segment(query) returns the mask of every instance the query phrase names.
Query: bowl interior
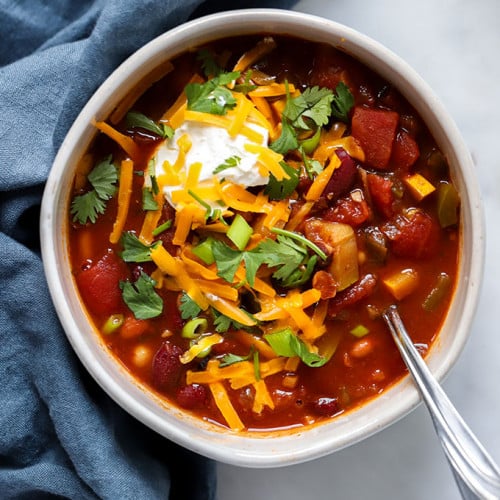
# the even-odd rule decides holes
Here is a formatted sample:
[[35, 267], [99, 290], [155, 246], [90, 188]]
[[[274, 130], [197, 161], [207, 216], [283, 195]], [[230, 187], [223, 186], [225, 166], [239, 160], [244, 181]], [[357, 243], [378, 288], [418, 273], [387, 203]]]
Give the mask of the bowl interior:
[[311, 460], [348, 446], [378, 431], [407, 414], [419, 403], [418, 394], [408, 376], [361, 408], [337, 417], [328, 423], [290, 432], [235, 434], [212, 424], [202, 422], [181, 412], [147, 392], [110, 356], [94, 331], [81, 305], [70, 270], [67, 246], [67, 204], [77, 160], [82, 156], [96, 132], [91, 121], [106, 119], [119, 102], [150, 72], [167, 60], [189, 48], [223, 37], [264, 32], [289, 35], [330, 44], [356, 57], [395, 85], [421, 115], [449, 161], [453, 179], [461, 195], [461, 244], [458, 283], [454, 299], [441, 332], [426, 359], [431, 370], [438, 379], [442, 379], [449, 371], [464, 347], [476, 306], [482, 274], [484, 243], [483, 219], [479, 191], [470, 156], [455, 125], [432, 91], [410, 67], [394, 54], [373, 40], [349, 28], [328, 20], [300, 13], [270, 9], [250, 9], [211, 15], [185, 24], [162, 35], [139, 50], [123, 63], [103, 84], [89, 101], [71, 128], [57, 155], [45, 189], [41, 217], [42, 254], [50, 291], [58, 314], [70, 342], [88, 371], [114, 400], [138, 419], [159, 433], [189, 449], [220, 461], [248, 467], [273, 467]]

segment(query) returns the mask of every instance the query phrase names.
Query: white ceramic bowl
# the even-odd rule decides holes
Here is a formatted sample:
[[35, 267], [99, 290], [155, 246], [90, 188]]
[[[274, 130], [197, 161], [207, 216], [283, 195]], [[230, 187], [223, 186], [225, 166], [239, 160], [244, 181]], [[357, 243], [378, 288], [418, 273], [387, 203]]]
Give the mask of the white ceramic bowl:
[[484, 230], [480, 195], [470, 156], [453, 121], [426, 83], [401, 59], [375, 41], [349, 28], [331, 21], [297, 12], [268, 9], [251, 9], [216, 14], [186, 23], [156, 38], [127, 59], [101, 86], [81, 112], [66, 137], [55, 160], [46, 186], [41, 213], [42, 252], [48, 283], [57, 312], [71, 344], [88, 371], [109, 395], [126, 410], [152, 429], [183, 446], [201, 454], [223, 462], [250, 467], [274, 467], [302, 462], [323, 456], [359, 441], [390, 425], [411, 411], [419, 402], [418, 392], [408, 377], [360, 408], [335, 418], [329, 422], [292, 433], [264, 434], [236, 434], [196, 419], [158, 400], [138, 384], [108, 353], [90, 324], [80, 302], [70, 270], [66, 239], [68, 219], [67, 208], [76, 161], [85, 151], [96, 132], [91, 123], [93, 119], [106, 119], [118, 103], [138, 82], [143, 74], [188, 48], [222, 37], [264, 32], [287, 34], [333, 45], [353, 55], [396, 86], [421, 115], [450, 163], [452, 176], [461, 196], [461, 242], [458, 284], [454, 299], [441, 332], [427, 358], [430, 369], [440, 381], [447, 374], [464, 347], [476, 307], [483, 270]]

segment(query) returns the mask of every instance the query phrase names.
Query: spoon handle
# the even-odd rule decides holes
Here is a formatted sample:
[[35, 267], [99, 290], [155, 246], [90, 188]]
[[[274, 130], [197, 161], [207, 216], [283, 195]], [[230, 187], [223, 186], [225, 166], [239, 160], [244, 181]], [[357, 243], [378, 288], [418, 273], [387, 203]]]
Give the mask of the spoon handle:
[[481, 444], [464, 421], [426, 365], [410, 338], [401, 319], [396, 306], [392, 304], [382, 315], [411, 374], [431, 415], [434, 426], [452, 470], [463, 499], [500, 499], [500, 469]]

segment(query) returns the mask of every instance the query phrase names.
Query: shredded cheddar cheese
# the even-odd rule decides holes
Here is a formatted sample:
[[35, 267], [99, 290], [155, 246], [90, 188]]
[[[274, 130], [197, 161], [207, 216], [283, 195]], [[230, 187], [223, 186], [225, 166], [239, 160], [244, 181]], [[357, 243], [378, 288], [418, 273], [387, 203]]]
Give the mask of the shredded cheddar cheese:
[[120, 240], [126, 221], [129, 209], [132, 190], [133, 172], [133, 164], [132, 160], [128, 159], [123, 161], [122, 161], [120, 169], [120, 176], [118, 196], [118, 209], [116, 219], [111, 233], [108, 240], [112, 243], [116, 243]]

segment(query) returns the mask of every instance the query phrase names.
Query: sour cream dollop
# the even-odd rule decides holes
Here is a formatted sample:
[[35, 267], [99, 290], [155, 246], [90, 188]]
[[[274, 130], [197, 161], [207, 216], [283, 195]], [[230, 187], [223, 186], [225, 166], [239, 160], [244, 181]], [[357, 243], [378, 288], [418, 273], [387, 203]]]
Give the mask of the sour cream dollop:
[[[155, 155], [155, 171], [157, 178], [165, 173], [164, 165], [166, 161], [171, 165], [175, 164], [181, 151], [178, 142], [180, 138], [186, 134], [191, 142], [191, 147], [185, 155], [185, 161], [181, 168], [187, 176], [187, 171], [192, 164], [199, 162], [202, 166], [198, 182], [211, 179], [215, 176], [246, 187], [265, 185], [268, 181], [268, 176], [262, 175], [257, 165], [258, 155], [245, 150], [245, 144], [257, 144], [261, 146], [267, 146], [268, 140], [268, 130], [253, 123], [245, 122], [246, 126], [251, 128], [263, 137], [261, 142], [255, 142], [240, 133], [232, 138], [225, 128], [194, 121], [184, 121], [181, 126], [176, 129], [174, 136], [160, 145]], [[163, 186], [164, 195], [169, 204], [176, 208], [171, 195], [172, 191], [185, 188], [182, 184], [175, 186]], [[238, 157], [236, 165], [225, 169], [215, 174], [214, 171], [222, 164], [226, 163], [228, 159]]]

